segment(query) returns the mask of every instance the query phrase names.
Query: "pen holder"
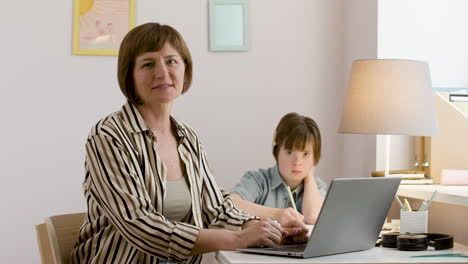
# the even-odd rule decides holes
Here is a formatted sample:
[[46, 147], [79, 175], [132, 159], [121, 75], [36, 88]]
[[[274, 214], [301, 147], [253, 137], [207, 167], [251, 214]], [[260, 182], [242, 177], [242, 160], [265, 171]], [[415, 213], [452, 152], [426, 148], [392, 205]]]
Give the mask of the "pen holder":
[[428, 229], [428, 212], [427, 210], [423, 211], [411, 211], [413, 212], [401, 210], [400, 213], [400, 233], [427, 233]]

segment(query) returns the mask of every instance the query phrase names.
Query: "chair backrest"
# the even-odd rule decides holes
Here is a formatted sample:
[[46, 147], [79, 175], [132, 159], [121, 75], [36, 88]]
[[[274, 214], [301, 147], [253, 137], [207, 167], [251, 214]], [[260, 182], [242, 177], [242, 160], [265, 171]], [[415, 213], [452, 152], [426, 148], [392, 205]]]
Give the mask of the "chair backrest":
[[38, 245], [39, 250], [41, 257], [41, 263], [45, 264], [48, 263], [54, 263], [53, 259], [52, 250], [48, 235], [47, 227], [45, 223], [41, 223], [43, 224], [36, 225], [36, 229]]
[[[50, 259], [49, 255], [51, 255], [53, 262], [46, 262], [49, 263], [62, 264], [69, 263], [71, 252], [75, 243], [77, 242], [80, 229], [84, 221], [86, 213], [77, 213], [73, 214], [57, 215], [45, 219], [45, 228], [41, 225], [35, 226], [38, 233], [39, 248], [41, 251], [41, 255], [42, 261], [47, 261], [48, 257]], [[47, 252], [48, 248], [45, 242], [41, 243], [41, 242], [44, 231], [46, 229], [48, 238], [51, 254]]]

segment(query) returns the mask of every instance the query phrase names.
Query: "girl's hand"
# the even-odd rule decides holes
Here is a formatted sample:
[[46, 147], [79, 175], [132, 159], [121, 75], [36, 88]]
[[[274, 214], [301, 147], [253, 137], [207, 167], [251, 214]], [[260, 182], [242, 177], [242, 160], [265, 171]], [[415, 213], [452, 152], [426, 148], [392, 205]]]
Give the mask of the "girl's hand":
[[307, 175], [304, 179], [304, 183], [306, 183], [312, 179], [314, 179], [315, 175], [315, 166], [314, 168], [313, 166], [309, 172], [308, 177]]
[[272, 218], [278, 221], [282, 226], [286, 226], [289, 222], [294, 221], [303, 222], [304, 216], [292, 208], [290, 207], [288, 208], [273, 208], [273, 214]]

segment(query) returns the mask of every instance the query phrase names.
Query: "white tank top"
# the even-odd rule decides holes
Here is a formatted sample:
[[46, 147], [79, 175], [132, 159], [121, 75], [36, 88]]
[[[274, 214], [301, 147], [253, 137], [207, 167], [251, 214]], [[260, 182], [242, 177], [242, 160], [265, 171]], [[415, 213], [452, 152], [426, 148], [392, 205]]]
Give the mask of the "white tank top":
[[166, 196], [163, 203], [163, 213], [166, 218], [172, 221], [180, 222], [187, 216], [190, 211], [191, 207], [191, 197], [189, 188], [185, 177], [181, 177], [181, 179], [174, 181], [166, 181]]

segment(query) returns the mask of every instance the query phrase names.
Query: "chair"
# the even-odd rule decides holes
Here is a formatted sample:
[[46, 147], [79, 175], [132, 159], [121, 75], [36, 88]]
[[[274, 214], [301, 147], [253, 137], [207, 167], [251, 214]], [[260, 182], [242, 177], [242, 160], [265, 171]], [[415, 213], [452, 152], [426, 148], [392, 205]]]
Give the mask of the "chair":
[[84, 221], [86, 213], [75, 213], [73, 214], [68, 214], [53, 216], [45, 219], [44, 223], [36, 225], [36, 229], [39, 249], [42, 263], [47, 263], [62, 264], [69, 263], [70, 259], [70, 255], [74, 245], [78, 238], [79, 231]]

